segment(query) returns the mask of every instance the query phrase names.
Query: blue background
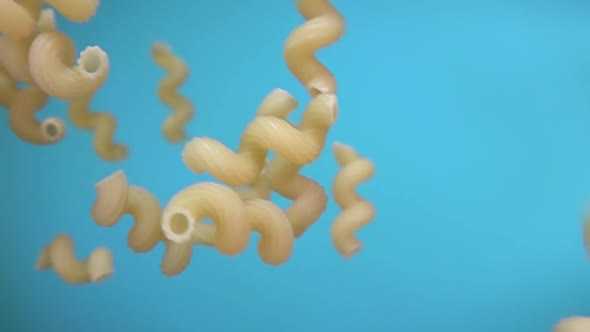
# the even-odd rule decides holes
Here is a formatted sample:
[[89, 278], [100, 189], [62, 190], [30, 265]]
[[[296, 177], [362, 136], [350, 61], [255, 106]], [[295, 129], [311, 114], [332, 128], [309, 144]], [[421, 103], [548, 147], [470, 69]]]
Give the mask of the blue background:
[[[259, 262], [254, 242], [243, 256], [228, 259], [209, 248], [198, 248], [186, 273], [171, 279], [159, 274], [162, 245], [149, 254], [135, 255], [125, 246], [130, 217], [113, 229], [98, 228], [90, 219], [89, 210], [95, 198], [94, 183], [119, 168], [126, 170], [131, 183], [145, 186], [164, 202], [185, 185], [211, 178], [192, 174], [180, 161], [181, 146], [170, 145], [160, 134], [160, 124], [169, 112], [157, 99], [155, 90], [164, 73], [150, 59], [151, 42], [165, 40], [189, 63], [193, 74], [182, 90], [195, 102], [198, 114], [189, 128], [192, 135], [212, 136], [234, 148], [262, 98], [275, 86], [290, 90], [304, 106], [309, 100], [304, 90], [289, 73], [282, 59], [282, 46], [289, 32], [303, 21], [290, 1], [261, 0], [167, 1], [103, 1], [98, 16], [85, 26], [59, 21], [59, 28], [72, 36], [80, 49], [97, 43], [110, 54], [112, 75], [94, 102], [95, 109], [113, 111], [120, 122], [116, 140], [130, 144], [131, 157], [123, 163], [106, 163], [97, 158], [91, 146], [92, 134], [70, 127], [66, 140], [54, 146], [36, 147], [17, 140], [6, 125], [0, 128], [1, 166], [0, 178], [1, 238], [1, 331], [273, 331], [505, 331], [548, 331], [562, 316], [590, 314], [590, 272], [581, 241], [581, 224], [590, 196], [590, 6], [584, 1], [566, 0], [540, 1], [405, 1], [397, 0], [333, 1], [347, 19], [347, 34], [342, 41], [319, 55], [339, 79], [340, 117], [329, 138], [354, 145], [360, 153], [374, 160], [379, 173], [359, 191], [378, 206], [378, 218], [359, 234], [366, 246], [359, 255], [348, 261], [338, 256], [330, 243], [329, 228], [339, 209], [332, 201], [322, 219], [298, 242], [291, 261], [275, 269]], [[68, 232], [76, 239], [80, 258], [97, 246], [107, 245], [114, 251], [117, 267], [114, 277], [101, 285], [69, 286], [50, 272], [37, 272], [32, 268], [40, 249], [59, 232]], [[303, 172], [329, 188], [338, 169], [328, 145], [321, 159]], [[65, 104], [54, 100], [41, 116], [65, 115]]]

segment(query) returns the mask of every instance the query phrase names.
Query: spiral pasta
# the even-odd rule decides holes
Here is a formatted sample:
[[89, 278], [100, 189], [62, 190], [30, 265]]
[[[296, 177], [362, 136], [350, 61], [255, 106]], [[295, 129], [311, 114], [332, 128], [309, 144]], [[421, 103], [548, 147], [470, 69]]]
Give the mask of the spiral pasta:
[[0, 32], [6, 36], [17, 39], [29, 37], [36, 30], [36, 22], [37, 20], [34, 14], [31, 10], [36, 6], [41, 7], [42, 3], [38, 0], [29, 0], [17, 2], [13, 0], [0, 0]]
[[[332, 94], [318, 94], [310, 103], [302, 117], [302, 126], [297, 128], [283, 118], [265, 113], [258, 113], [256, 117], [248, 126], [243, 135], [237, 152], [233, 152], [219, 141], [206, 137], [193, 139], [185, 147], [182, 154], [183, 162], [196, 174], [206, 172], [221, 181], [233, 186], [242, 186], [249, 185], [255, 182], [264, 166], [267, 154], [269, 150], [299, 166], [304, 166], [314, 161], [321, 153], [329, 127], [335, 122], [337, 114], [337, 97]], [[269, 104], [278, 104], [283, 106], [285, 112], [298, 105], [293, 97], [275, 89], [267, 98]], [[281, 102], [273, 101], [272, 98], [280, 98]], [[261, 107], [266, 112], [267, 108]]]
[[118, 171], [96, 183], [97, 196], [91, 211], [92, 218], [96, 224], [105, 227], [113, 227], [126, 213], [134, 217], [134, 225], [128, 234], [128, 245], [135, 253], [146, 253], [150, 251], [161, 241], [165, 242], [166, 248], [161, 265], [161, 272], [168, 276], [176, 275], [184, 271], [190, 262], [193, 253], [192, 244], [177, 244], [164, 238], [160, 221], [162, 214], [161, 206], [157, 198], [147, 190], [141, 187], [129, 185], [125, 173], [122, 171]]
[[191, 101], [181, 95], [178, 91], [181, 86], [187, 79], [189, 75], [189, 69], [186, 63], [180, 58], [173, 54], [169, 45], [162, 43], [155, 43], [152, 48], [152, 58], [157, 65], [167, 71], [167, 75], [161, 82], [158, 88], [158, 94], [161, 101], [167, 106], [171, 108], [173, 112], [164, 122], [162, 126], [162, 132], [167, 140], [174, 143], [184, 141], [188, 136], [184, 128], [192, 119], [194, 114], [194, 107]]
[[[166, 237], [170, 240], [179, 243], [193, 242], [212, 245], [221, 253], [231, 256], [236, 255], [244, 251], [248, 244], [251, 230], [261, 234], [258, 249], [259, 255], [263, 262], [272, 265], [277, 265], [286, 261], [290, 256], [293, 249], [294, 239], [291, 226], [285, 214], [272, 202], [260, 199], [251, 199], [243, 202], [235, 191], [222, 185], [208, 182], [192, 185], [176, 194], [165, 208], [162, 220], [162, 228]], [[215, 224], [208, 224], [201, 221], [206, 218], [211, 218]]]
[[316, 58], [315, 53], [320, 49], [328, 46], [338, 41], [344, 33], [345, 21], [339, 12], [330, 4], [329, 0], [297, 0], [297, 8], [301, 14], [307, 21], [292, 32], [287, 39], [284, 48], [284, 56], [286, 64], [291, 72], [305, 87], [310, 95], [314, 96], [320, 93], [337, 93], [337, 83], [331, 72]]
[[590, 331], [590, 317], [583, 317], [577, 316], [579, 317], [570, 317], [562, 320], [553, 328], [553, 332], [586, 332]]
[[70, 120], [74, 126], [84, 130], [94, 130], [93, 146], [98, 156], [104, 160], [109, 161], [119, 161], [127, 158], [129, 151], [128, 146], [124, 144], [119, 144], [114, 142], [114, 137], [117, 126], [117, 122], [115, 118], [112, 114], [105, 112], [92, 112], [89, 110], [93, 96], [91, 94], [74, 99], [69, 102], [68, 113]]
[[77, 261], [75, 254], [74, 241], [68, 234], [60, 234], [53, 239], [51, 243], [43, 248], [35, 266], [37, 270], [44, 270], [52, 268], [59, 277], [66, 282], [72, 284], [99, 283], [109, 278], [114, 272], [113, 256], [109, 249], [102, 247], [94, 249], [90, 254], [87, 260], [83, 261]]
[[65, 34], [54, 31], [40, 33], [34, 40], [30, 48], [28, 60], [31, 77], [38, 86], [49, 95], [64, 100], [73, 100], [91, 95], [103, 85], [109, 75], [110, 65], [107, 53], [97, 46], [88, 46], [81, 52], [76, 65], [73, 64], [76, 60], [75, 47], [71, 39]]
[[356, 239], [355, 232], [370, 222], [375, 217], [375, 209], [373, 205], [362, 198], [355, 191], [357, 186], [371, 178], [374, 174], [375, 170], [373, 163], [370, 160], [360, 157], [352, 147], [341, 143], [334, 143], [333, 150], [336, 159], [341, 168], [334, 181], [333, 188], [333, 192], [336, 203], [343, 209], [342, 213], [337, 217], [332, 226], [331, 233], [333, 243], [338, 252], [344, 257], [349, 258], [356, 254], [362, 248], [362, 243]]
[[9, 123], [10, 127], [16, 136], [23, 140], [32, 144], [41, 145], [45, 145], [57, 143], [64, 138], [66, 131], [65, 123], [61, 119], [54, 117], [50, 117], [40, 122], [36, 118], [34, 114], [46, 106], [48, 102], [48, 96], [42, 91], [35, 87], [30, 87], [24, 90], [16, 92], [11, 101], [9, 109]]
[[18, 93], [19, 89], [17, 83], [9, 74], [0, 63], [0, 105], [8, 109], [14, 96]]
[[73, 22], [79, 23], [83, 23], [88, 21], [95, 15], [100, 3], [100, 0], [43, 0], [52, 7], [67, 19]]
[[51, 31], [56, 31], [56, 22], [54, 13], [52, 9], [41, 9], [41, 2], [37, 0], [28, 0], [21, 3], [26, 5], [28, 10], [32, 17], [38, 18], [35, 32], [22, 38], [15, 38], [8, 35], [0, 37], [0, 63], [5, 67], [7, 72], [17, 81], [29, 84], [34, 84], [33, 80], [31, 76], [28, 62], [30, 47], [38, 32]]

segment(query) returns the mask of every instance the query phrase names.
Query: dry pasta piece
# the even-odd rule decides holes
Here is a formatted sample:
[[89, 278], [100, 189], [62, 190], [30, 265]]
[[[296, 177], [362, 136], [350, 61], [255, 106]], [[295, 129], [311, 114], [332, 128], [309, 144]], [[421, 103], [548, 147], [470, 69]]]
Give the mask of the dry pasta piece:
[[38, 6], [40, 9], [42, 2], [38, 0], [15, 1], [13, 0], [0, 0], [0, 33], [11, 38], [19, 39], [28, 37], [34, 33], [36, 28], [36, 18], [33, 11], [31, 12], [32, 7]]
[[[241, 253], [246, 249], [250, 236], [250, 232], [254, 231], [261, 234], [258, 249], [259, 255], [262, 261], [270, 265], [279, 265], [288, 260], [293, 250], [294, 238], [291, 226], [286, 216], [279, 207], [270, 201], [259, 199], [253, 199], [242, 202], [239, 196], [231, 189], [219, 184], [211, 183], [200, 183], [186, 188], [175, 195], [165, 209], [162, 220], [162, 228], [166, 237], [172, 241], [179, 243], [193, 242], [213, 246], [221, 253], [232, 256]], [[201, 221], [205, 218], [212, 218], [215, 224], [208, 224]]]
[[98, 283], [107, 279], [114, 273], [114, 266], [112, 254], [108, 248], [101, 247], [93, 250], [86, 261], [78, 261], [75, 255], [74, 241], [68, 234], [60, 234], [54, 238], [52, 242], [43, 248], [36, 264], [36, 270], [44, 270], [52, 268], [59, 277], [68, 283], [73, 284]]
[[75, 44], [66, 34], [55, 32], [43, 32], [37, 36], [30, 47], [29, 56], [29, 67], [31, 76], [36, 84], [49, 95], [64, 100], [73, 100], [91, 95], [103, 85], [109, 75], [110, 65], [108, 54], [97, 45], [84, 48], [76, 62]]
[[166, 249], [161, 264], [161, 271], [168, 276], [177, 275], [184, 271], [190, 262], [193, 253], [192, 244], [178, 244], [164, 238], [160, 221], [162, 214], [162, 209], [157, 197], [142, 187], [129, 185], [125, 173], [120, 170], [103, 179], [95, 185], [97, 196], [91, 212], [92, 218], [96, 224], [105, 227], [112, 227], [126, 214], [130, 214], [134, 220], [134, 224], [128, 235], [128, 245], [135, 253], [146, 253], [150, 251], [161, 241], [165, 242]]
[[570, 317], [562, 320], [553, 328], [553, 332], [590, 332], [590, 317], [584, 317], [578, 316], [576, 317]]
[[56, 29], [55, 17], [50, 9], [42, 9], [42, 2], [38, 0], [25, 0], [20, 3], [36, 21], [36, 29], [25, 37], [19, 38], [10, 35], [0, 36], [0, 61], [6, 69], [7, 72], [17, 81], [29, 84], [34, 83], [29, 71], [28, 59], [30, 47], [38, 32], [43, 31]]
[[[268, 151], [272, 151], [296, 165], [303, 166], [313, 162], [321, 153], [328, 129], [335, 122], [337, 115], [337, 100], [334, 94], [320, 94], [311, 101], [303, 115], [302, 124], [299, 128], [295, 127], [284, 118], [284, 113], [279, 117], [269, 113], [257, 114], [256, 118], [250, 123], [244, 132], [238, 150], [234, 152], [219, 141], [206, 137], [194, 139], [185, 146], [182, 156], [183, 160], [187, 167], [197, 174], [206, 172], [221, 181], [233, 186], [242, 186], [254, 184], [264, 167]], [[280, 90], [275, 90], [265, 100], [276, 98], [284, 99], [285, 111], [297, 106], [296, 102], [293, 97]], [[269, 103], [278, 103], [273, 100]]]
[[169, 45], [162, 43], [155, 43], [152, 48], [152, 58], [157, 65], [166, 70], [167, 75], [160, 83], [158, 89], [158, 94], [161, 101], [167, 106], [172, 109], [173, 113], [165, 120], [162, 126], [162, 133], [167, 140], [174, 143], [184, 141], [188, 136], [184, 128], [192, 119], [194, 114], [194, 107], [191, 101], [181, 95], [178, 91], [181, 86], [187, 79], [189, 75], [189, 69], [186, 63], [179, 57], [174, 54]]
[[89, 110], [92, 100], [93, 94], [70, 100], [68, 110], [69, 118], [73, 125], [84, 130], [94, 130], [93, 146], [98, 156], [104, 160], [109, 161], [120, 161], [127, 158], [129, 151], [128, 146], [124, 144], [119, 144], [114, 142], [114, 137], [117, 126], [117, 122], [115, 118], [112, 114], [105, 112], [92, 112]]
[[375, 209], [373, 205], [359, 196], [356, 192], [356, 187], [361, 183], [365, 182], [373, 176], [375, 171], [374, 165], [370, 160], [360, 157], [352, 147], [339, 143], [334, 143], [333, 150], [336, 159], [341, 168], [334, 181], [333, 186], [333, 194], [336, 202], [343, 211], [336, 219], [332, 225], [331, 234], [333, 243], [338, 252], [344, 257], [349, 258], [356, 254], [362, 248], [362, 244], [355, 236], [355, 232], [370, 222], [375, 217]]
[[58, 12], [70, 21], [78, 23], [84, 23], [88, 21], [95, 15], [100, 3], [100, 0], [43, 0], [51, 6]]
[[315, 53], [322, 48], [326, 47], [338, 41], [344, 33], [345, 21], [339, 12], [330, 4], [329, 0], [297, 0], [297, 8], [301, 14], [307, 21], [292, 32], [286, 40], [284, 51], [284, 57], [287, 65], [292, 74], [304, 85], [310, 95], [314, 96], [320, 93], [337, 93], [337, 83], [331, 72], [316, 58]]
[[19, 91], [17, 83], [9, 74], [0, 63], [0, 105], [8, 109], [10, 104], [14, 97]]
[[32, 144], [41, 145], [45, 145], [57, 143], [64, 138], [66, 131], [65, 123], [61, 119], [54, 117], [50, 117], [40, 122], [36, 118], [34, 114], [46, 106], [48, 102], [48, 95], [36, 87], [30, 87], [17, 92], [12, 99], [9, 109], [9, 123], [10, 127], [16, 136], [23, 140]]

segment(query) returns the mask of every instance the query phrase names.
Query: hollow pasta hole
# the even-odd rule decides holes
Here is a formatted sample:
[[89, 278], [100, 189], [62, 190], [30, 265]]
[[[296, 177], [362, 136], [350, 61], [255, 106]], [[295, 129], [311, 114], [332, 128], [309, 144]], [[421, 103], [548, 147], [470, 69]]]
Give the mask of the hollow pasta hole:
[[45, 131], [48, 137], [54, 137], [58, 136], [59, 132], [59, 128], [53, 123], [48, 123], [45, 127]]
[[186, 233], [188, 231], [189, 227], [189, 222], [188, 217], [181, 213], [177, 213], [172, 216], [170, 220], [170, 229], [174, 234], [178, 235], [182, 235]]
[[96, 50], [88, 50], [88, 51], [84, 53], [83, 57], [82, 66], [85, 71], [89, 73], [95, 73], [100, 69], [102, 61], [101, 56], [101, 52], [100, 52]]

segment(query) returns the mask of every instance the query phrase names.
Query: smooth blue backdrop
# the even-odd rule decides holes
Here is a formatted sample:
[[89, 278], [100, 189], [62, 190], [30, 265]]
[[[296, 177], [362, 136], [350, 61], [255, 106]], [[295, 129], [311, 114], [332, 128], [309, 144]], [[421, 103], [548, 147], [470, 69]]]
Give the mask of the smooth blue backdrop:
[[[102, 1], [98, 16], [85, 26], [59, 21], [60, 28], [72, 35], [79, 48], [97, 43], [109, 53], [112, 65], [110, 78], [93, 103], [96, 109], [114, 111], [119, 121], [117, 140], [131, 145], [130, 159], [118, 164], [101, 162], [91, 147], [92, 134], [70, 127], [66, 140], [54, 146], [36, 147], [17, 140], [6, 125], [0, 127], [0, 194], [2, 251], [0, 331], [69, 331], [202, 331], [213, 332], [248, 331], [403, 331], [420, 332], [443, 331], [486, 332], [548, 331], [561, 316], [590, 313], [590, 272], [581, 241], [581, 221], [590, 196], [590, 6], [584, 1], [409, 1], [395, 0], [333, 1], [347, 19], [347, 34], [341, 42], [319, 54], [340, 82], [340, 117], [329, 138], [351, 144], [376, 163], [378, 174], [359, 191], [378, 206], [378, 218], [359, 234], [366, 246], [356, 258], [346, 261], [336, 254], [329, 237], [330, 224], [339, 211], [332, 201], [322, 219], [297, 243], [292, 260], [277, 269], [260, 263], [253, 243], [245, 255], [229, 259], [208, 248], [197, 250], [191, 265], [183, 275], [170, 279], [158, 272], [163, 247], [144, 255], [135, 255], [125, 246], [130, 217], [113, 229], [99, 228], [90, 221], [89, 210], [95, 197], [94, 182], [118, 169], [125, 169], [131, 182], [152, 190], [164, 202], [185, 185], [211, 178], [191, 174], [179, 159], [182, 147], [169, 144], [160, 136], [160, 123], [170, 112], [157, 101], [155, 89], [163, 74], [150, 60], [151, 42], [165, 40], [191, 65], [191, 79], [182, 89], [197, 105], [197, 116], [189, 128], [192, 135], [214, 136], [235, 149], [242, 131], [264, 96], [275, 87], [287, 88], [305, 105], [309, 98], [284, 66], [281, 49], [288, 33], [302, 22], [291, 1], [262, 0], [170, 1]], [[99, 245], [111, 246], [116, 256], [117, 273], [104, 284], [78, 287], [65, 284], [51, 272], [35, 272], [32, 267], [41, 247], [60, 231], [76, 237], [80, 258]], [[304, 170], [329, 189], [337, 168], [329, 147], [317, 163]], [[64, 103], [54, 100], [42, 116], [65, 115]]]

